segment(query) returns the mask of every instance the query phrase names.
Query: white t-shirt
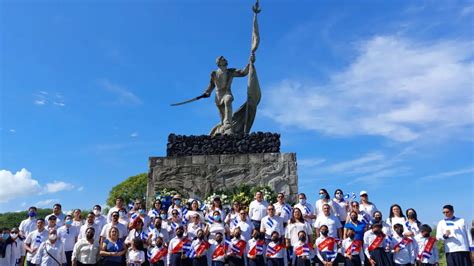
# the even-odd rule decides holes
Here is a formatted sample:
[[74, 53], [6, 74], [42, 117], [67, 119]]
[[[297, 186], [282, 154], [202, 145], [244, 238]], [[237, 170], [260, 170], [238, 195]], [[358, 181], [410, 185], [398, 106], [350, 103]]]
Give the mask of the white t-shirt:
[[279, 216], [274, 215], [273, 217], [267, 216], [263, 217], [261, 221], [260, 231], [264, 231], [265, 233], [265, 238], [267, 239], [271, 239], [271, 235], [274, 231], [278, 232], [280, 236], [283, 236], [284, 234], [283, 219]]
[[309, 236], [312, 235], [312, 229], [308, 222], [300, 223], [302, 222], [297, 222], [295, 223], [288, 223], [288, 224], [285, 231], [285, 237], [286, 239], [290, 239], [291, 246], [295, 247], [299, 242], [298, 233], [303, 230], [306, 234], [307, 242], [309, 241]]
[[124, 239], [128, 234], [128, 230], [123, 224], [119, 223], [118, 223], [115, 225], [111, 224], [113, 223], [109, 223], [105, 225], [102, 230], [100, 236], [104, 238], [108, 238], [109, 236], [109, 232], [112, 227], [117, 227], [117, 228], [119, 231], [119, 237], [120, 239]]
[[[47, 241], [49, 233], [45, 228], [41, 233], [37, 230], [32, 231], [27, 237], [25, 240], [25, 244], [30, 245], [30, 248], [39, 248], [39, 247], [43, 242]], [[34, 256], [37, 252], [32, 253], [28, 252], [26, 257], [27, 261], [31, 261]]]
[[325, 217], [323, 213], [322, 215], [318, 216], [315, 222], [314, 227], [319, 229], [322, 225], [326, 225], [328, 228], [328, 236], [335, 238], [338, 238], [338, 229], [342, 228], [342, 225], [337, 217], [333, 215], [326, 216]]
[[28, 234], [37, 229], [37, 222], [36, 218], [29, 218], [22, 221], [19, 226], [19, 231], [23, 233], [25, 238], [29, 235]]
[[137, 250], [129, 249], [127, 253], [127, 262], [131, 264], [134, 263], [134, 265], [141, 265], [144, 261], [145, 263], [145, 255], [144, 251], [140, 250]]
[[[444, 241], [444, 248], [446, 253], [458, 252], [463, 251], [469, 251], [474, 248], [473, 240], [470, 233], [470, 228], [465, 224], [465, 220], [461, 218], [453, 217], [453, 219], [447, 220], [443, 219], [438, 223], [437, 230], [436, 239]], [[446, 239], [443, 238], [443, 234], [448, 230], [450, 231], [449, 237]]]
[[347, 211], [348, 206], [349, 202], [344, 200], [340, 201], [335, 198], [333, 198], [333, 206], [334, 206], [337, 213], [335, 215], [338, 217], [340, 221], [345, 221], [348, 212]]
[[251, 220], [260, 221], [267, 215], [267, 210], [268, 204], [267, 202], [263, 200], [260, 202], [259, 202], [256, 200], [255, 200], [251, 202], [249, 206], [249, 217]]
[[79, 230], [78, 227], [72, 226], [71, 225], [68, 229], [66, 226], [63, 226], [58, 229], [57, 230], [57, 234], [64, 246], [64, 250], [65, 252], [69, 251], [73, 251], [74, 246], [79, 234]]

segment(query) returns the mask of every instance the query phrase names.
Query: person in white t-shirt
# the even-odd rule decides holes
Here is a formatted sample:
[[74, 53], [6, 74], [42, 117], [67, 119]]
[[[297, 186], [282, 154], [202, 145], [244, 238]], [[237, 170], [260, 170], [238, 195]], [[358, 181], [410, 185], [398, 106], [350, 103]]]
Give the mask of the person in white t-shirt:
[[65, 216], [62, 212], [62, 208], [61, 204], [57, 203], [53, 205], [53, 213], [45, 217], [45, 221], [49, 221], [51, 216], [55, 216], [56, 218], [56, 226], [58, 227], [62, 226], [64, 222]]
[[100, 205], [95, 205], [93, 208], [94, 220], [94, 222], [97, 226], [96, 230], [97, 228], [99, 231], [98, 235], [99, 234], [103, 227], [107, 222], [107, 218], [103, 215], [102, 214], [102, 209]]
[[293, 206], [293, 208], [298, 208], [302, 214], [305, 221], [309, 223], [312, 226], [316, 217], [313, 206], [309, 203], [308, 204], [306, 196], [303, 192], [298, 195], [298, 203]]
[[36, 222], [37, 212], [37, 208], [33, 206], [28, 209], [28, 218], [24, 220], [20, 223], [19, 229], [20, 231], [20, 235], [22, 238], [26, 238], [30, 232], [34, 231], [37, 227]]
[[271, 203], [267, 208], [267, 213], [268, 215], [262, 218], [261, 223], [260, 232], [265, 234], [265, 239], [267, 243], [271, 241], [271, 234], [274, 232], [278, 232], [279, 235], [283, 235], [284, 233], [283, 219], [279, 216], [275, 215], [275, 209], [274, 207]]
[[285, 201], [285, 196], [283, 192], [279, 192], [277, 196], [277, 202], [273, 204], [275, 208], [276, 215], [281, 217], [283, 220], [283, 224], [285, 228], [287, 225], [292, 213], [292, 207], [288, 204]]
[[141, 264], [145, 262], [145, 254], [143, 250], [143, 245], [142, 241], [138, 238], [134, 238], [132, 242], [131, 243], [131, 247], [128, 249], [126, 257], [127, 265], [143, 265]]
[[350, 205], [350, 201], [345, 199], [344, 196], [343, 191], [340, 189], [336, 189], [334, 193], [333, 204], [334, 208], [336, 212], [335, 214], [339, 219], [343, 227], [344, 227], [349, 210]]
[[370, 215], [371, 216], [373, 216], [374, 212], [378, 210], [375, 205], [371, 202], [369, 201], [369, 197], [367, 191], [361, 191], [360, 194], [360, 210]]
[[109, 209], [109, 211], [107, 215], [107, 223], [110, 223], [112, 220], [112, 214], [115, 212], [120, 212], [123, 208], [124, 210], [124, 201], [122, 197], [117, 197], [115, 201], [115, 206]]
[[441, 241], [444, 241], [444, 249], [446, 254], [447, 266], [470, 266], [471, 264], [470, 251], [474, 250], [473, 240], [464, 219], [454, 216], [454, 207], [451, 205], [446, 205], [442, 207], [445, 218], [438, 222], [437, 229], [436, 238]]
[[57, 234], [59, 238], [63, 245], [63, 247], [68, 265], [71, 265], [71, 260], [74, 247], [74, 246], [77, 241], [79, 233], [79, 228], [75, 226], [73, 226], [73, 219], [71, 215], [67, 215], [64, 222], [64, 225], [57, 229]]
[[320, 236], [320, 230], [323, 225], [327, 226], [328, 230], [328, 236], [329, 236], [342, 241], [342, 226], [338, 218], [335, 216], [331, 214], [331, 208], [328, 204], [324, 204], [323, 207], [323, 213], [320, 214], [317, 218], [315, 222], [314, 226], [316, 230], [316, 236]]
[[394, 228], [394, 225], [397, 224], [401, 224], [403, 225], [405, 230], [406, 230], [405, 226], [406, 220], [406, 218], [399, 204], [394, 204], [390, 207], [389, 218], [386, 219], [386, 223], [390, 225], [393, 232]]
[[331, 201], [330, 196], [326, 189], [322, 188], [319, 192], [319, 198], [315, 203], [315, 208], [314, 212], [316, 216], [316, 218], [323, 213], [323, 206], [324, 204], [328, 204], [330, 206], [332, 214], [337, 215], [337, 212], [333, 205], [333, 201]]
[[250, 203], [249, 208], [249, 215], [250, 219], [254, 225], [254, 228], [260, 228], [262, 218], [267, 215], [266, 214], [268, 204], [263, 198], [263, 192], [258, 190], [255, 194], [255, 200]]

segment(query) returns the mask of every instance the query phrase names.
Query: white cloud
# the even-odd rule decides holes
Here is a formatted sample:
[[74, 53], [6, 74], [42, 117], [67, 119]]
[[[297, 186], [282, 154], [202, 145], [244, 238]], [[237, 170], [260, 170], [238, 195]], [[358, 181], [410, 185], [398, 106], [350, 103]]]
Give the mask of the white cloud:
[[42, 207], [47, 207], [51, 208], [55, 203], [59, 202], [59, 199], [45, 199], [47, 200], [42, 200], [35, 203], [34, 206], [41, 208]]
[[117, 96], [117, 103], [122, 104], [140, 105], [142, 102], [140, 98], [133, 93], [128, 89], [119, 85], [111, 83], [109, 80], [104, 79], [100, 81], [100, 84], [108, 91], [109, 91], [113, 93]]
[[62, 191], [66, 191], [74, 189], [74, 187], [72, 184], [61, 181], [55, 181], [52, 183], [47, 183], [44, 188], [44, 193], [56, 193]]
[[14, 129], [9, 129], [9, 132], [13, 134], [17, 133], [16, 132], [16, 130]]
[[52, 104], [56, 106], [63, 107], [67, 104], [64, 103], [63, 97], [64, 98], [61, 94], [57, 93], [54, 96], [49, 94], [47, 91], [40, 91], [32, 96], [36, 97], [35, 98], [33, 102], [36, 105], [43, 106], [47, 105], [51, 102]]
[[460, 15], [461, 17], [470, 15], [470, 14], [474, 13], [474, 5], [470, 5], [468, 6], [464, 6], [466, 7], [462, 8]]
[[41, 186], [38, 180], [32, 178], [32, 174], [26, 169], [24, 168], [19, 171], [13, 174], [12, 172], [4, 169], [0, 170], [0, 203], [8, 202], [14, 199], [30, 196], [34, 196], [48, 194], [53, 194], [62, 191], [66, 191], [74, 189], [74, 185], [61, 181], [55, 181], [51, 183], [47, 183], [45, 186]]
[[65, 103], [61, 102], [56, 102], [56, 100], [53, 104], [57, 106], [64, 107], [65, 105]]
[[20, 197], [27, 196], [39, 192], [41, 188], [37, 180], [32, 179], [31, 173], [24, 168], [14, 174], [12, 172], [5, 170], [0, 170], [0, 178], [1, 182], [0, 191], [0, 202], [7, 202], [15, 198]]
[[48, 102], [44, 99], [38, 99], [34, 101], [34, 104], [39, 105], [44, 105]]
[[331, 75], [327, 84], [319, 86], [307, 82], [303, 83], [295, 80], [285, 80], [274, 86], [267, 93], [262, 113], [285, 127], [296, 127], [300, 129], [316, 131], [330, 136], [342, 136], [365, 135], [380, 136], [400, 142], [408, 142], [428, 136], [432, 137], [439, 136], [452, 137], [453, 131], [466, 136], [466, 127], [474, 123], [473, 81], [474, 67], [473, 61], [474, 47], [472, 42], [454, 41], [440, 41], [433, 43], [422, 43], [395, 36], [378, 36], [358, 45], [358, 54], [354, 61], [342, 72]]
[[326, 159], [320, 158], [309, 158], [307, 159], [301, 159], [298, 161], [298, 165], [300, 166], [307, 167], [314, 167], [320, 165], [326, 161]]
[[138, 132], [133, 132], [130, 136], [130, 137], [135, 138], [139, 136]]
[[450, 177], [466, 175], [471, 175], [471, 177], [474, 177], [474, 167], [470, 167], [472, 168], [467, 168], [456, 170], [439, 173], [423, 177], [418, 180], [423, 181], [430, 181], [448, 178]]
[[78, 187], [77, 191], [82, 192], [84, 190], [84, 186], [79, 186], [81, 187]]

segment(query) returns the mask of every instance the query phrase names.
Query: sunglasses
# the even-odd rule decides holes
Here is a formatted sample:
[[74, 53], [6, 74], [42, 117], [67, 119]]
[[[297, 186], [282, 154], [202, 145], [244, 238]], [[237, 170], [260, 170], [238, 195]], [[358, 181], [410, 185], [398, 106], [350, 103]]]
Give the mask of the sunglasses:
[[177, 213], [172, 213], [173, 216], [177, 216], [179, 214]]

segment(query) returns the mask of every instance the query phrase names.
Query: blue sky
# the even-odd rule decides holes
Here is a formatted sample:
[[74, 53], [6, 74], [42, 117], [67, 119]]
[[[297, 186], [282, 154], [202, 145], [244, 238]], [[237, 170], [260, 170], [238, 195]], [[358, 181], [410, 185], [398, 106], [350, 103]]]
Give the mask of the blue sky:
[[[256, 63], [263, 97], [253, 130], [282, 133], [282, 152], [296, 152], [298, 159], [299, 187], [314, 202], [319, 188], [327, 188], [331, 193], [338, 187], [349, 193], [368, 189], [370, 197], [386, 215], [392, 202], [417, 209], [422, 221], [432, 223], [441, 217], [441, 205], [453, 203], [458, 215], [472, 220], [474, 215], [473, 196], [474, 159], [473, 42], [474, 3], [467, 1], [299, 1], [262, 1], [262, 12], [259, 17], [261, 40]], [[0, 212], [22, 210], [33, 204], [47, 208], [57, 201], [63, 202], [64, 209], [85, 208], [104, 203], [110, 188], [129, 176], [146, 171], [148, 156], [165, 156], [168, 133], [206, 134], [217, 121], [217, 111], [211, 99], [173, 108], [169, 104], [199, 95], [206, 87], [217, 56], [225, 55], [231, 67], [244, 67], [249, 57], [252, 14], [250, 8], [252, 1], [190, 1], [1, 1], [0, 6], [0, 89], [1, 97]], [[245, 100], [246, 78], [234, 81], [233, 90], [237, 107]]]

